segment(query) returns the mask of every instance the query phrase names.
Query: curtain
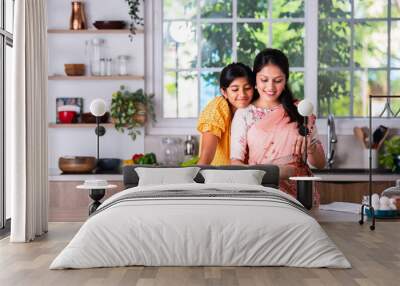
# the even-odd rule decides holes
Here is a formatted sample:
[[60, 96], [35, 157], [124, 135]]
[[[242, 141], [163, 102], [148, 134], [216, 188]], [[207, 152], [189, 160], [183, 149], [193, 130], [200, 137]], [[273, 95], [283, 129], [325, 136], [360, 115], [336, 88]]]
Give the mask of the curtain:
[[48, 189], [47, 130], [48, 123], [47, 115], [47, 27], [46, 0], [23, 0], [15, 2], [14, 42], [13, 55], [14, 64], [13, 81], [13, 92], [8, 104], [6, 129], [8, 161], [9, 171], [9, 184], [7, 184], [11, 189], [11, 242], [27, 242], [32, 240], [46, 232], [48, 228]]

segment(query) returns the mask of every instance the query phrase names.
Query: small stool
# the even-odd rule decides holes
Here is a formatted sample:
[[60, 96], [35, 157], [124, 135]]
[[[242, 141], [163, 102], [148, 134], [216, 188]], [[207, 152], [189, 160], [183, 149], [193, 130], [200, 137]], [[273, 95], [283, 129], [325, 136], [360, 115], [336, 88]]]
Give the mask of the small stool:
[[290, 177], [289, 180], [296, 181], [297, 183], [297, 200], [301, 202], [305, 208], [309, 210], [312, 208], [313, 204], [313, 182], [316, 181], [320, 181], [323, 179], [319, 177], [300, 176], [298, 177]]
[[89, 196], [93, 201], [89, 206], [89, 216], [94, 212], [97, 210], [97, 209], [101, 204], [100, 200], [104, 197], [106, 189], [110, 189], [118, 187], [115, 185], [95, 186], [93, 185], [81, 184], [83, 185], [79, 185], [75, 188], [80, 189], [88, 189], [89, 191]]

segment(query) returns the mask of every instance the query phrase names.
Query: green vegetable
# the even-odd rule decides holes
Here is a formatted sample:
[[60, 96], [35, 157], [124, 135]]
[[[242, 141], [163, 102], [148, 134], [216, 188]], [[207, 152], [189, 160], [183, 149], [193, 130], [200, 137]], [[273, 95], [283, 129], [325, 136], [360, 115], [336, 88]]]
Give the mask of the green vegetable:
[[186, 167], [196, 165], [199, 160], [199, 157], [197, 156], [193, 156], [192, 158], [180, 164], [181, 167]]
[[144, 157], [144, 160], [145, 164], [151, 164], [151, 161], [149, 156], [148, 155], [147, 153]]
[[156, 155], [154, 153], [151, 153], [147, 154], [149, 158], [149, 164], [156, 164], [157, 162]]
[[156, 156], [154, 153], [148, 153], [138, 159], [138, 164], [140, 164], [153, 165], [157, 163]]
[[142, 165], [147, 163], [144, 162], [146, 161], [146, 157], [144, 156], [142, 157], [138, 160], [138, 164]]

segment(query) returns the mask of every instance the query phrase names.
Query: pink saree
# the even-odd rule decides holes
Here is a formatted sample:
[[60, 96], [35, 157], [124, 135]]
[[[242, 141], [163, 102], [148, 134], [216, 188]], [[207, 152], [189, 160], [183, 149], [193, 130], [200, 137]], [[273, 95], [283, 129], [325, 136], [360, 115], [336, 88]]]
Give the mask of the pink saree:
[[[252, 105], [244, 109], [236, 111], [232, 124], [231, 135], [231, 159], [243, 160], [247, 154], [248, 149], [249, 164], [269, 164], [293, 166], [295, 171], [294, 176], [313, 176], [310, 168], [302, 162], [300, 156], [294, 155], [293, 150], [298, 133], [297, 122], [289, 122], [289, 118], [286, 114], [282, 104], [271, 109], [259, 108]], [[322, 144], [318, 139], [315, 123], [315, 116], [309, 116], [309, 125], [311, 140], [311, 144], [318, 144], [316, 148], [322, 148]], [[280, 187], [281, 190], [295, 197], [297, 194], [295, 182], [287, 180], [280, 180]], [[318, 195], [315, 200], [319, 201]]]

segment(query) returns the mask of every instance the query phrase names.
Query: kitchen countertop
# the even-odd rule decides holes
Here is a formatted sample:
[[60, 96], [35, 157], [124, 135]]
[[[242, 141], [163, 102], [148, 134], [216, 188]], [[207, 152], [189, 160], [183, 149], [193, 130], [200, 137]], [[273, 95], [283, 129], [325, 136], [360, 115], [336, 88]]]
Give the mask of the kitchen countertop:
[[[321, 170], [313, 169], [313, 172], [315, 176], [321, 177], [323, 181], [338, 182], [369, 182], [369, 169], [325, 169]], [[378, 169], [374, 169], [372, 175], [372, 182], [387, 181], [396, 181], [396, 179], [400, 179], [400, 173], [394, 173], [389, 170]]]
[[[321, 177], [323, 181], [332, 182], [368, 182], [369, 176], [368, 169], [326, 169], [320, 170], [314, 169], [313, 172], [315, 176]], [[49, 181], [82, 181], [90, 179], [101, 179], [109, 181], [123, 181], [123, 174], [62, 174], [59, 172], [49, 172]], [[372, 178], [373, 181], [396, 181], [396, 179], [400, 179], [400, 173], [393, 173], [387, 170], [374, 170]]]
[[122, 181], [123, 179], [123, 175], [121, 174], [69, 174], [53, 173], [49, 173], [49, 181], [80, 181], [91, 180], [100, 179], [110, 181]]

